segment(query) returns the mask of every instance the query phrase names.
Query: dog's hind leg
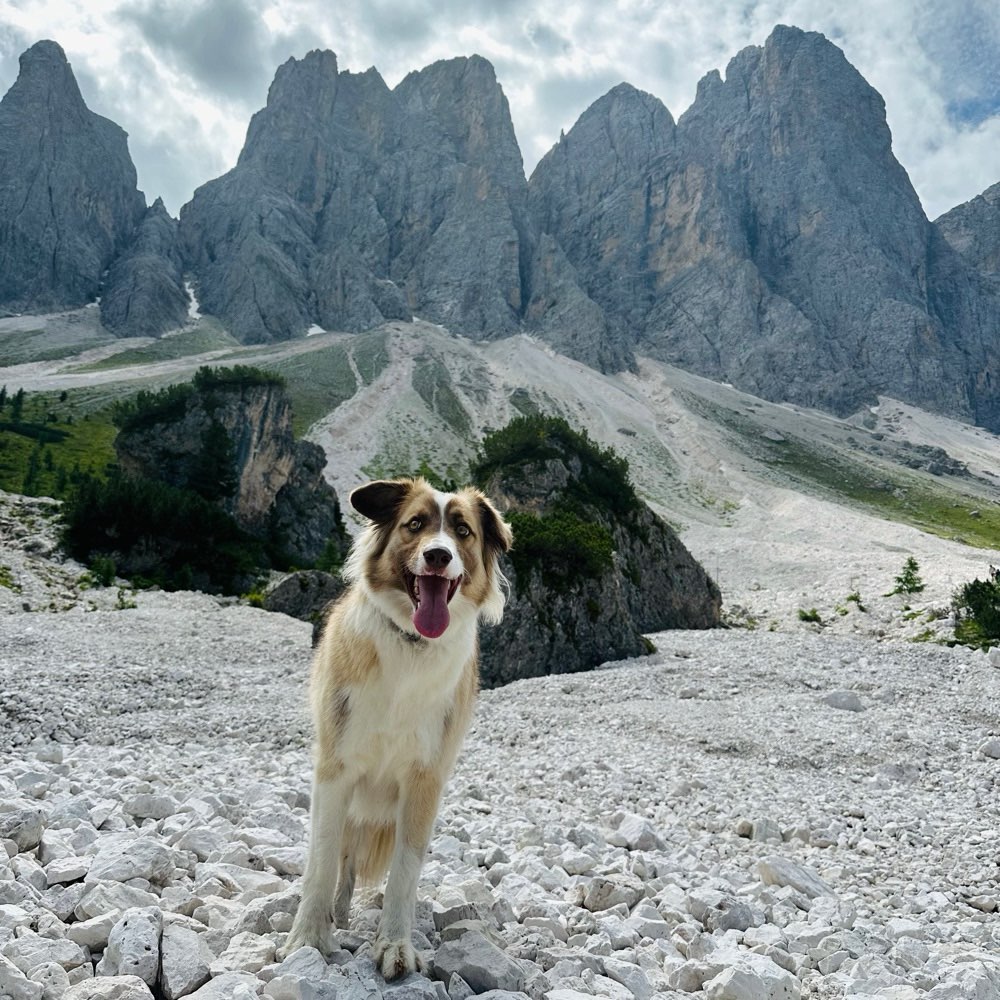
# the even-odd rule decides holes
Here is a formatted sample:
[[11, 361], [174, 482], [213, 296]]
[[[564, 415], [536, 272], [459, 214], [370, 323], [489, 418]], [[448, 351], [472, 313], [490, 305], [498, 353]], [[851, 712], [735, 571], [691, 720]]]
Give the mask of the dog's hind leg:
[[326, 954], [329, 950], [328, 939], [343, 844], [345, 822], [352, 790], [342, 773], [327, 779], [318, 772], [313, 788], [309, 853], [303, 883], [303, 894], [293, 925], [280, 957], [287, 956], [300, 947], [311, 946]]
[[394, 848], [384, 898], [382, 915], [374, 951], [374, 958], [385, 980], [396, 979], [416, 970], [421, 964], [411, 943], [411, 934], [418, 879], [430, 839], [442, 789], [441, 777], [429, 770], [420, 769], [413, 772], [410, 779], [401, 791]]
[[334, 902], [333, 915], [333, 922], [335, 927], [345, 929], [349, 927], [350, 911], [356, 878], [355, 862], [352, 850], [348, 848], [341, 851], [341, 857], [339, 869], [339, 875]]

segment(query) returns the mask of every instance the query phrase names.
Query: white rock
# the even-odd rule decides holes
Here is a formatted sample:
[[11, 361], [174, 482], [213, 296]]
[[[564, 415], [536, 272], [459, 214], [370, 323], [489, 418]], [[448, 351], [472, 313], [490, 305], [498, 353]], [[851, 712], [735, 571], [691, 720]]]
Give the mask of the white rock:
[[133, 976], [118, 976], [114, 977], [90, 979], [70, 987], [64, 995], [63, 1000], [153, 1000], [153, 995], [148, 987], [140, 978]]
[[93, 860], [86, 856], [70, 856], [56, 859], [50, 862], [43, 870], [49, 887], [59, 884], [71, 883], [83, 879], [89, 871]]
[[275, 943], [268, 938], [249, 932], [243, 932], [234, 936], [224, 953], [210, 963], [211, 976], [216, 977], [228, 972], [239, 972], [256, 973], [275, 959]]
[[115, 840], [102, 845], [95, 856], [85, 880], [88, 884], [101, 881], [124, 882], [134, 879], [144, 879], [153, 883], [163, 883], [171, 876], [176, 866], [176, 853], [160, 842], [149, 837], [140, 837], [129, 840]]
[[763, 882], [767, 885], [789, 886], [809, 898], [835, 894], [832, 889], [812, 870], [780, 856], [773, 855], [763, 858], [758, 864], [758, 871]]
[[210, 966], [215, 958], [200, 934], [176, 923], [166, 923], [163, 929], [160, 945], [161, 962], [160, 971], [160, 984], [165, 1000], [176, 1000], [196, 990], [207, 982], [211, 976]]
[[13, 1000], [42, 1000], [43, 986], [28, 979], [26, 975], [6, 957], [0, 953], [0, 997], [9, 997]]
[[800, 1000], [801, 988], [797, 978], [766, 956], [749, 953], [741, 956], [737, 964], [729, 967], [704, 984], [705, 995], [710, 1000]]
[[30, 930], [22, 930], [19, 936], [2, 948], [4, 955], [23, 972], [30, 975], [31, 970], [48, 962], [54, 962], [69, 970], [82, 966], [89, 960], [81, 947], [66, 938], [54, 938], [44, 937]]
[[67, 972], [62, 966], [54, 962], [48, 962], [31, 970], [30, 978], [43, 987], [42, 1000], [61, 1000], [71, 985], [71, 981]]
[[156, 982], [160, 959], [159, 941], [162, 923], [162, 912], [156, 907], [130, 909], [124, 912], [110, 933], [107, 947], [96, 971], [98, 976], [136, 976], [149, 986], [153, 986]]
[[126, 800], [123, 806], [125, 812], [139, 819], [151, 818], [159, 820], [172, 815], [178, 811], [178, 803], [171, 796], [143, 793], [134, 796]]
[[984, 756], [993, 759], [1000, 759], [1000, 738], [994, 737], [983, 742], [978, 748], [978, 752]]
[[76, 921], [68, 925], [66, 932], [68, 938], [83, 947], [87, 947], [93, 951], [105, 951], [111, 931], [122, 915], [123, 911], [119, 909], [114, 909], [83, 921]]

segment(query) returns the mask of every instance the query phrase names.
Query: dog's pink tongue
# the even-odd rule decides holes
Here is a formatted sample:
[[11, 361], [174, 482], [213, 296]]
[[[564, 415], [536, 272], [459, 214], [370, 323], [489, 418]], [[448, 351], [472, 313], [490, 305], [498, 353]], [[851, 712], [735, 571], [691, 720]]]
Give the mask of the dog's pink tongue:
[[447, 629], [450, 619], [447, 596], [450, 582], [443, 576], [420, 576], [419, 581], [419, 604], [413, 615], [413, 625], [421, 635], [430, 638], [437, 638]]

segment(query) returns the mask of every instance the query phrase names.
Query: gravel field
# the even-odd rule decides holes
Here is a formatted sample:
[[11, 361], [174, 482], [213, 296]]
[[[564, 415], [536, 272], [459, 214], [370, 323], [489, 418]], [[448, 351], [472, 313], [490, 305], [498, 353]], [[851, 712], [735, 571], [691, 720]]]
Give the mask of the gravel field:
[[305, 623], [201, 595], [80, 589], [80, 567], [54, 561], [42, 505], [5, 498], [3, 556], [13, 585], [0, 588], [0, 997], [233, 997], [463, 1000], [472, 995], [643, 1000], [653, 996], [738, 1000], [861, 997], [985, 1000], [1000, 997], [1000, 798], [1000, 668], [990, 656], [962, 649], [809, 630], [676, 632], [653, 635], [657, 654], [588, 673], [535, 679], [482, 694], [472, 730], [450, 786], [420, 886], [416, 940], [430, 971], [387, 986], [369, 958], [381, 901], [377, 889], [356, 898], [351, 932], [335, 932], [330, 960], [306, 948], [278, 964], [273, 955], [291, 924], [305, 851], [310, 775], [306, 698], [310, 629]]

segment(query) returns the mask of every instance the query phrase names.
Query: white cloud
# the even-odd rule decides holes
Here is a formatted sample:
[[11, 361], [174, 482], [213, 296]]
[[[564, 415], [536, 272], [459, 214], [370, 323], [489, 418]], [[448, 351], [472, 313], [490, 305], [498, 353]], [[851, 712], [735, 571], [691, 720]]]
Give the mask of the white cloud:
[[438, 59], [478, 53], [493, 61], [507, 96], [528, 171], [587, 106], [622, 79], [661, 98], [676, 118], [692, 103], [698, 79], [750, 44], [762, 44], [777, 22], [825, 33], [884, 97], [895, 150], [932, 218], [1000, 179], [1000, 10], [993, 0], [845, 0], [705, 0], [697, 5], [677, 0], [593, 0], [572, 5], [502, 0], [476, 6], [459, 0], [348, 0], [333, 6], [323, 0], [27, 0], [0, 0], [0, 93], [14, 81], [18, 49], [47, 36], [65, 48], [89, 105], [128, 130], [142, 186], [149, 200], [161, 193], [174, 214], [195, 188], [235, 163], [251, 113], [264, 103], [267, 84], [280, 63], [313, 47], [332, 47], [342, 69], [361, 71], [375, 65], [391, 87], [407, 73]]

